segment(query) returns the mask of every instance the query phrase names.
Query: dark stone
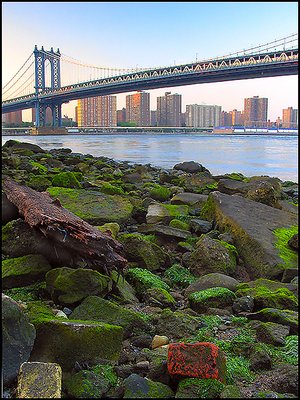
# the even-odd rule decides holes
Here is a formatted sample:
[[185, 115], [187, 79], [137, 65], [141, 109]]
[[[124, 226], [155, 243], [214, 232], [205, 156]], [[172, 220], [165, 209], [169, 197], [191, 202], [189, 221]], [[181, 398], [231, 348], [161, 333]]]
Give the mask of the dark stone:
[[34, 327], [28, 320], [18, 303], [6, 295], [2, 294], [2, 331], [3, 337], [2, 348], [3, 352], [2, 357], [2, 363], [3, 381], [4, 385], [10, 385], [17, 377], [21, 364], [28, 361], [33, 347], [36, 335], [36, 331]]
[[293, 249], [298, 251], [298, 233], [294, 235], [293, 235], [291, 239], [288, 241], [288, 245]]
[[260, 349], [256, 349], [254, 348], [251, 352], [249, 357], [250, 361], [250, 369], [254, 371], [267, 370], [271, 369], [272, 365], [271, 359], [269, 355], [266, 350]]
[[13, 150], [16, 149], [27, 149], [32, 151], [35, 153], [46, 153], [46, 151], [41, 148], [37, 145], [29, 143], [22, 142], [18, 142], [14, 140], [8, 140], [3, 146], [3, 148], [12, 148]]
[[19, 218], [20, 216], [17, 207], [8, 200], [6, 194], [4, 193], [2, 193], [2, 225], [4, 225], [8, 222]]
[[242, 296], [244, 297], [237, 298], [234, 302], [232, 306], [233, 312], [238, 315], [238, 314], [243, 312], [247, 312], [251, 313], [253, 311], [254, 307], [254, 301], [253, 297], [249, 296]]
[[173, 168], [177, 170], [186, 171], [184, 172], [192, 173], [208, 171], [205, 167], [198, 163], [193, 161], [189, 161], [185, 162], [176, 164]]
[[150, 348], [152, 341], [152, 336], [147, 334], [141, 334], [143, 335], [134, 336], [131, 340], [132, 345], [133, 345], [140, 348]]
[[199, 219], [192, 219], [190, 222], [190, 224], [191, 230], [198, 234], [207, 233], [210, 231], [211, 231], [212, 227], [213, 226], [211, 222]]

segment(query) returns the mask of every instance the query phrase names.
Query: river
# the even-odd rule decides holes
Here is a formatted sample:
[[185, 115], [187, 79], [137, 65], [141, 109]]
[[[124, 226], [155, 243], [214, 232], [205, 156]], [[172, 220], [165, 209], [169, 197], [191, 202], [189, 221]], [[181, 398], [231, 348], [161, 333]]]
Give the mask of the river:
[[33, 143], [47, 150], [55, 148], [70, 148], [73, 152], [108, 157], [120, 161], [129, 161], [134, 163], [147, 164], [160, 167], [171, 168], [177, 163], [192, 160], [200, 163], [208, 169], [214, 175], [236, 172], [240, 172], [246, 176], [265, 175], [291, 181], [298, 182], [298, 136], [278, 135], [280, 136], [252, 135], [182, 134], [113, 134], [79, 135], [20, 136], [2, 136], [2, 144], [11, 139]]

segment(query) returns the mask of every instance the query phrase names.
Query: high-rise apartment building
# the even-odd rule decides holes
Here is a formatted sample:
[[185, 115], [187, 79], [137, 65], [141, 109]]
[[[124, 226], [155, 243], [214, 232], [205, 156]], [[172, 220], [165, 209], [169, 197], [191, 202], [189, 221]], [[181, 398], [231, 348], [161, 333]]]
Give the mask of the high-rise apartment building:
[[150, 126], [155, 127], [153, 126], [157, 126], [157, 111], [155, 110], [151, 110], [150, 113]]
[[268, 103], [268, 98], [259, 98], [259, 96], [255, 96], [252, 98], [248, 98], [244, 99], [244, 122], [245, 126], [252, 127], [263, 127], [267, 126]]
[[77, 121], [79, 127], [84, 126], [94, 126], [109, 127], [113, 127], [117, 126], [116, 98], [116, 96], [98, 96], [96, 97], [91, 97], [78, 100], [77, 113]]
[[293, 109], [293, 107], [288, 107], [287, 109], [283, 109], [282, 112], [282, 127], [285, 128], [297, 128], [298, 126], [298, 111], [297, 109]]
[[221, 118], [221, 106], [213, 105], [201, 105], [194, 104], [186, 106], [186, 126], [204, 128], [220, 126]]
[[126, 122], [126, 109], [124, 108], [120, 109], [122, 110], [117, 110], [117, 125], [121, 124], [125, 122]]
[[235, 109], [229, 112], [229, 113], [231, 116], [231, 125], [234, 126], [244, 125], [244, 113], [241, 111], [239, 111]]
[[171, 92], [165, 92], [165, 95], [157, 98], [157, 126], [172, 126], [181, 127], [181, 118], [182, 100], [182, 96], [176, 93], [176, 94], [171, 95]]
[[2, 125], [6, 126], [7, 125], [16, 125], [14, 126], [21, 125], [22, 123], [22, 110], [17, 110], [19, 111], [15, 111], [7, 113], [2, 114]]
[[134, 122], [137, 126], [141, 127], [146, 126], [150, 126], [150, 93], [141, 91], [134, 94], [126, 96], [126, 122]]

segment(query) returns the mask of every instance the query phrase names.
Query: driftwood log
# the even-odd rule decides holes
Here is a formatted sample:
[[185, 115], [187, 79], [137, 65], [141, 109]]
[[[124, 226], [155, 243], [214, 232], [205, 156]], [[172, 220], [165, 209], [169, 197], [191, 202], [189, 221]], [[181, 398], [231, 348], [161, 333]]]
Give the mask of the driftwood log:
[[114, 269], [122, 275], [127, 263], [126, 259], [122, 257], [123, 246], [109, 235], [100, 231], [66, 209], [61, 205], [58, 199], [53, 200], [47, 192], [38, 192], [28, 187], [19, 184], [10, 178], [5, 176], [3, 183], [3, 189], [9, 201], [15, 205], [27, 224], [33, 229], [37, 230], [42, 233], [45, 237], [56, 245], [64, 248], [74, 255], [74, 259], [79, 256], [80, 259], [85, 261], [88, 267], [97, 269], [107, 273]]

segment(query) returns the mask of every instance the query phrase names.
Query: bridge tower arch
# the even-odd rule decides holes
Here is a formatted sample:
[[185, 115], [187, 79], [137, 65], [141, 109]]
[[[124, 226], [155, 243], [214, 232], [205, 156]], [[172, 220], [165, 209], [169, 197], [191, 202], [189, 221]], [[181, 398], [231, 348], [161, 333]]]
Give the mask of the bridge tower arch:
[[[60, 59], [61, 55], [59, 49], [55, 52], [52, 47], [50, 51], [45, 51], [43, 47], [39, 50], [35, 44], [34, 54], [35, 58], [35, 92], [37, 99], [35, 103], [36, 118], [35, 123], [36, 127], [46, 126], [46, 110], [49, 106], [52, 111], [52, 127], [61, 127], [61, 103], [53, 101], [45, 103], [38, 99], [39, 95], [48, 89], [54, 90], [61, 88]], [[46, 87], [46, 70], [45, 66], [47, 60], [50, 64], [50, 87]]]

